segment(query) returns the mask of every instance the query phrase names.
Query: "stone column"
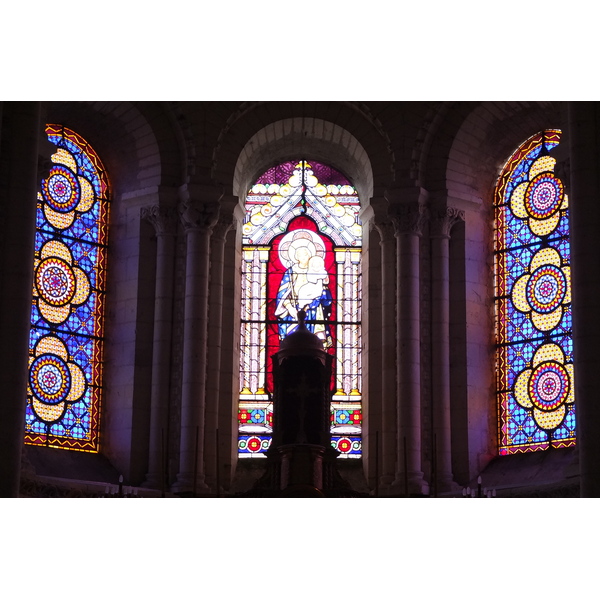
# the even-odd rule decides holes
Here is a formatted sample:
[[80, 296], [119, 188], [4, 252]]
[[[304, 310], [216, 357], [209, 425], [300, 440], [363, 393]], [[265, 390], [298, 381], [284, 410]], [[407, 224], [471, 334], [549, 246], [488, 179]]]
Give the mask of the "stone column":
[[425, 209], [419, 202], [396, 205], [393, 221], [397, 240], [397, 338], [398, 342], [397, 387], [397, 418], [398, 442], [396, 478], [392, 486], [393, 493], [415, 495], [428, 494], [428, 488], [423, 478], [421, 467], [422, 448], [421, 443], [420, 329], [420, 289], [419, 285], [420, 267], [420, 238], [425, 220]]
[[396, 425], [397, 421], [396, 400], [397, 387], [396, 380], [396, 261], [396, 239], [394, 235], [394, 224], [390, 218], [376, 219], [375, 226], [380, 235], [381, 261], [381, 290], [382, 302], [381, 311], [382, 329], [382, 343], [381, 388], [382, 392], [381, 429], [381, 470], [380, 483], [384, 488], [393, 483], [396, 472], [397, 449], [396, 442], [397, 432]]
[[598, 295], [600, 291], [600, 250], [598, 244], [598, 233], [600, 229], [600, 164], [600, 105], [596, 102], [569, 102], [570, 169], [570, 231], [572, 278], [572, 290], [575, 397], [582, 497], [600, 497], [600, 404], [597, 399], [600, 386], [600, 369], [598, 363], [598, 343], [600, 339], [600, 314], [598, 310]]
[[2, 445], [0, 456], [0, 497], [18, 497], [19, 493], [21, 458], [23, 443], [28, 376], [28, 353], [32, 295], [34, 244], [36, 225], [36, 199], [39, 186], [38, 161], [38, 150], [43, 131], [39, 102], [4, 102], [2, 106], [0, 165], [0, 287], [0, 384], [2, 391], [2, 415], [0, 419], [0, 438]]
[[[224, 250], [226, 237], [229, 231], [233, 226], [233, 207], [225, 206], [222, 198], [221, 203], [220, 214], [223, 215], [214, 226], [211, 239], [211, 258], [208, 339], [208, 362], [206, 414], [205, 453], [206, 463], [205, 468], [208, 481], [211, 488], [219, 495], [221, 482], [217, 462], [217, 444], [221, 438], [217, 439], [218, 420], [220, 409], [220, 385], [222, 350], [223, 281], [224, 267]], [[219, 454], [219, 463], [230, 463], [230, 457]], [[231, 404], [231, 396], [228, 403]]]
[[432, 305], [432, 320], [431, 327], [432, 345], [432, 400], [434, 447], [431, 484], [434, 488], [436, 494], [441, 491], [451, 491], [453, 484], [451, 445], [450, 380], [450, 350], [449, 337], [450, 333], [449, 322], [450, 315], [449, 298], [450, 287], [449, 282], [449, 246], [450, 230], [456, 221], [464, 218], [464, 212], [447, 206], [432, 213], [430, 234], [431, 240], [432, 279], [431, 283]]
[[218, 218], [218, 205], [210, 191], [193, 189], [186, 185], [182, 189], [182, 203], [180, 207], [180, 216], [186, 232], [186, 273], [184, 319], [183, 363], [181, 415], [180, 466], [176, 482], [173, 487], [173, 492], [192, 492], [205, 493], [209, 491], [204, 479], [204, 449], [207, 352], [208, 291], [210, 256], [210, 241], [211, 231]]
[[151, 407], [149, 445], [148, 470], [143, 486], [157, 488], [167, 487], [166, 474], [166, 448], [168, 448], [168, 428], [172, 328], [174, 264], [176, 224], [177, 213], [174, 207], [156, 205], [142, 209], [142, 217], [151, 223], [155, 230], [157, 241], [155, 295], [152, 371]]

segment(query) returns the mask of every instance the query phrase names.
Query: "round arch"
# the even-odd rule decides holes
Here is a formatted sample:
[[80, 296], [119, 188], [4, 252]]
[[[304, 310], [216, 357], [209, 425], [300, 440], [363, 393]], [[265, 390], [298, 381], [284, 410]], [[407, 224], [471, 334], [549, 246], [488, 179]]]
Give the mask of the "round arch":
[[242, 199], [254, 180], [262, 173], [279, 161], [294, 158], [308, 158], [324, 162], [346, 174], [358, 191], [364, 208], [373, 194], [373, 173], [370, 160], [364, 148], [352, 134], [336, 124], [320, 119], [310, 119], [292, 118], [271, 123], [259, 131], [246, 143], [239, 156], [235, 166], [233, 182], [233, 193]]
[[[239, 193], [263, 167], [267, 168], [279, 159], [283, 160], [299, 153], [310, 152], [313, 158], [320, 160], [344, 172], [358, 189], [364, 203], [373, 195], [381, 195], [393, 180], [394, 158], [390, 143], [377, 119], [357, 103], [315, 102], [273, 102], [245, 104], [231, 116], [219, 135], [212, 157], [212, 179], [222, 186], [225, 194]], [[247, 165], [247, 171], [240, 168]]]
[[171, 125], [175, 117], [171, 115], [172, 109], [159, 103], [105, 102], [80, 102], [76, 103], [46, 102], [45, 107], [45, 117], [48, 122], [60, 123], [78, 132], [92, 143], [103, 160], [109, 173], [115, 197], [155, 186], [179, 186], [184, 182], [186, 174], [185, 149], [182, 134], [178, 136], [178, 130]]

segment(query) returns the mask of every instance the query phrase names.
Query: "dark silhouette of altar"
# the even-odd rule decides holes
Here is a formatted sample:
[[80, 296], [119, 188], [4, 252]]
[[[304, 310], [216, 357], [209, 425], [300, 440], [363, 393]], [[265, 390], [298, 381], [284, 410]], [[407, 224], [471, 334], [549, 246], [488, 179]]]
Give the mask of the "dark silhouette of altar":
[[353, 490], [340, 474], [336, 464], [339, 452], [331, 446], [330, 420], [331, 384], [332, 379], [333, 357], [324, 350], [322, 340], [307, 328], [305, 321], [306, 312], [298, 311], [298, 327], [281, 341], [280, 348], [272, 357], [274, 387], [273, 396], [273, 426], [272, 443], [266, 454], [267, 462], [265, 473], [250, 490], [240, 495], [248, 497], [355, 497], [366, 495]]

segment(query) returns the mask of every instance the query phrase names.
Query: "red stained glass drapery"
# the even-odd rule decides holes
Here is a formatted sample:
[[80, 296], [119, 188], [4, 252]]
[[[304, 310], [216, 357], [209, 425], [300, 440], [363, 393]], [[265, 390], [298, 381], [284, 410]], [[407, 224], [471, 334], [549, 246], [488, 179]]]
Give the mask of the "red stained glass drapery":
[[360, 258], [362, 229], [358, 215], [360, 206], [356, 191], [345, 177], [335, 169], [317, 162], [290, 161], [273, 167], [260, 177], [251, 189], [246, 200], [246, 218], [243, 227], [242, 268], [242, 303], [239, 432], [239, 454], [241, 458], [262, 456], [270, 444], [272, 419], [271, 391], [273, 387], [270, 358], [279, 348], [280, 340], [296, 326], [296, 311], [301, 307], [307, 311], [307, 327], [321, 338], [327, 351], [334, 356], [335, 371], [332, 377], [332, 442], [345, 458], [361, 457], [361, 424], [360, 303], [361, 291]]

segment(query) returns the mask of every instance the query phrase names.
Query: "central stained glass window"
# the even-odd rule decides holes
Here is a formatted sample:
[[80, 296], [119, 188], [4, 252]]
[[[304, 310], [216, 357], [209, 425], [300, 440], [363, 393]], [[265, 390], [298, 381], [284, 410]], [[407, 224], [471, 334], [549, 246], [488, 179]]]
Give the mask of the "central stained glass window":
[[571, 297], [570, 247], [569, 239], [568, 200], [563, 184], [554, 172], [556, 160], [547, 153], [560, 142], [560, 130], [546, 130], [534, 136], [521, 145], [508, 161], [499, 179], [495, 199], [496, 252], [497, 382], [499, 410], [499, 454], [508, 454], [571, 446], [575, 444], [575, 419]]
[[254, 183], [246, 198], [246, 213], [242, 235], [242, 277], [241, 342], [238, 450], [240, 457], [263, 457], [271, 442], [272, 426], [272, 379], [271, 356], [279, 350], [280, 341], [297, 328], [297, 311], [305, 309], [307, 327], [322, 340], [326, 351], [335, 357], [332, 379], [331, 425], [332, 444], [344, 458], [361, 458], [361, 256], [362, 226], [359, 219], [360, 204], [357, 192], [344, 175], [329, 166], [313, 161], [287, 161], [271, 168]]

